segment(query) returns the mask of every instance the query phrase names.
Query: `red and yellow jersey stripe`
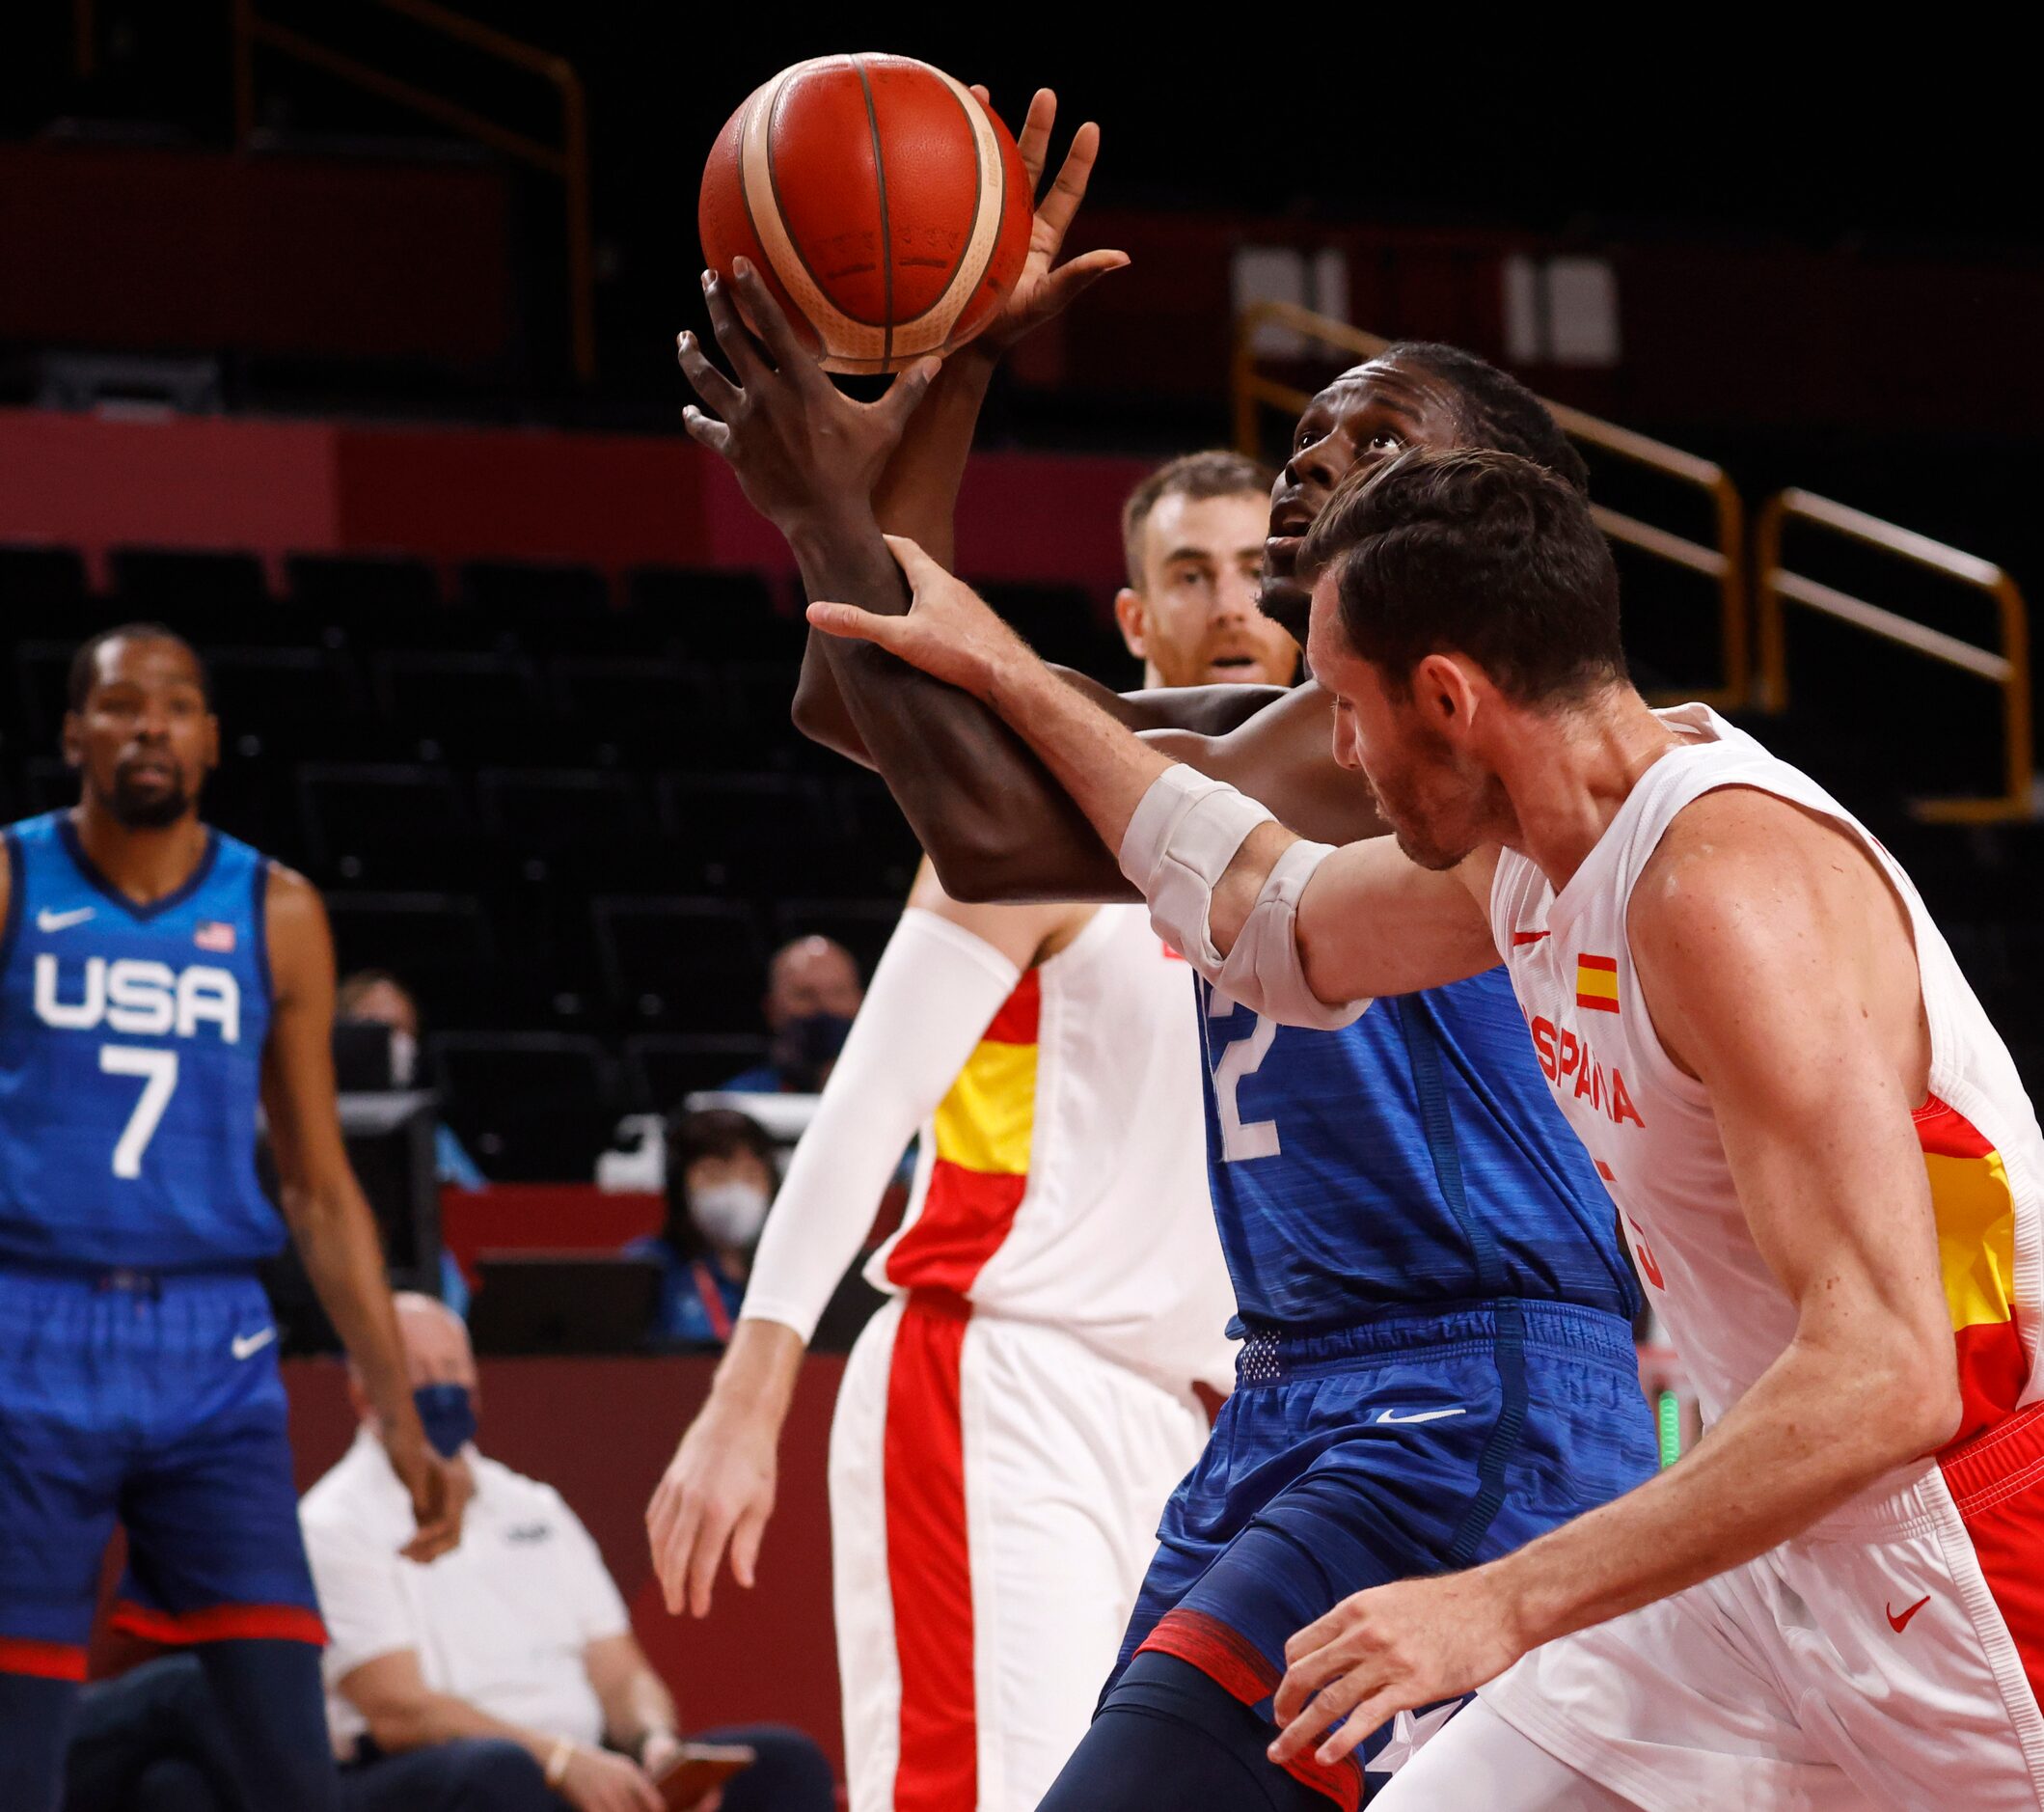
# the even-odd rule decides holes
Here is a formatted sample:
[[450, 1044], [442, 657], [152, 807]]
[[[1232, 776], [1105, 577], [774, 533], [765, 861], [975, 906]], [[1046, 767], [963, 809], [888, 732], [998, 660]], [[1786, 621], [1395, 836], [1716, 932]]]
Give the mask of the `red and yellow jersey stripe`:
[[2015, 1317], [2014, 1260], [2016, 1207], [2003, 1155], [1958, 1112], [1933, 1095], [1914, 1116], [1932, 1192], [1943, 1284], [1955, 1339], [1963, 1406], [1962, 1421], [1953, 1441], [1962, 1441], [2003, 1417], [2019, 1404], [2030, 1365]]
[[1026, 1191], [1036, 1109], [1041, 1006], [1040, 971], [1031, 968], [997, 1011], [937, 1111], [934, 1125], [934, 1157], [922, 1209], [886, 1256], [888, 1281], [905, 1288], [942, 1288], [965, 1294], [1005, 1239]]

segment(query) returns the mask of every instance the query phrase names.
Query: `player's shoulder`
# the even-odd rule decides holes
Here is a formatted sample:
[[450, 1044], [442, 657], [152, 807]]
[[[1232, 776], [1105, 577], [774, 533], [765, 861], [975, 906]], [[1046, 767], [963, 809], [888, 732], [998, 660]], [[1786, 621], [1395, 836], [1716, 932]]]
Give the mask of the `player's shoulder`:
[[1633, 892], [1632, 916], [1668, 917], [1679, 924], [1722, 915], [1727, 910], [1785, 900], [1844, 871], [1871, 871], [1871, 855], [1850, 829], [1831, 815], [1759, 786], [1732, 784], [1703, 793], [1679, 810], [1641, 866]]
[[907, 903], [910, 909], [924, 912], [972, 936], [1021, 970], [1069, 945], [1092, 919], [1097, 907], [1072, 902], [961, 902], [948, 893], [926, 858], [920, 868]]

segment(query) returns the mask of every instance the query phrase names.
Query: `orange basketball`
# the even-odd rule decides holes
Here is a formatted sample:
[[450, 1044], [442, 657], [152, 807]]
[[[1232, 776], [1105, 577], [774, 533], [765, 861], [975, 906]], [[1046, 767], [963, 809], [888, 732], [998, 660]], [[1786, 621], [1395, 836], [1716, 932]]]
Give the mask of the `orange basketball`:
[[748, 97], [721, 132], [704, 171], [699, 206], [700, 236], [708, 263], [728, 277], [734, 256], [750, 259], [830, 371], [884, 372], [963, 344], [988, 324], [1018, 279], [1027, 254], [1032, 215], [1030, 186], [1012, 135], [967, 89], [935, 68], [904, 57], [866, 52], [811, 59], [781, 71]]

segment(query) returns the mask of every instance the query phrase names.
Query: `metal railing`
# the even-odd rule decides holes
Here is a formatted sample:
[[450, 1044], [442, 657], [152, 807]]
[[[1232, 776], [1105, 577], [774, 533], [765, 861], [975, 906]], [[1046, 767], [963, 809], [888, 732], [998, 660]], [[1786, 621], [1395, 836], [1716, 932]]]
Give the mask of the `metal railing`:
[[580, 75], [566, 60], [425, 0], [374, 0], [374, 4], [475, 50], [535, 75], [553, 86], [560, 98], [560, 142], [553, 145], [504, 126], [450, 98], [427, 91], [262, 15], [257, 10], [258, 0], [233, 0], [233, 52], [237, 142], [246, 144], [255, 127], [255, 51], [258, 46], [320, 69], [338, 79], [422, 116], [561, 181], [565, 204], [571, 358], [576, 376], [586, 383], [596, 372], [592, 254], [586, 96]]
[[[1709, 691], [1684, 690], [1681, 695], [1730, 712], [1745, 705], [1750, 692], [1744, 504], [1728, 475], [1716, 464], [1565, 405], [1546, 403], [1560, 426], [1573, 439], [1693, 487], [1711, 500], [1716, 542], [1706, 544], [1594, 503], [1593, 515], [1608, 537], [1713, 581], [1718, 598], [1718, 643], [1724, 684]], [[1297, 412], [1311, 399], [1309, 394], [1259, 371], [1256, 340], [1261, 327], [1273, 326], [1337, 350], [1371, 359], [1393, 342], [1290, 303], [1252, 303], [1238, 316], [1232, 361], [1236, 440], [1241, 451], [1255, 454], [1260, 445], [1258, 409], [1267, 406]]]
[[[2003, 790], [1997, 796], [1931, 799], [1912, 803], [1913, 813], [1929, 822], [1978, 824], [2030, 818], [2034, 813], [2031, 684], [2027, 605], [2012, 578], [1998, 565], [1825, 498], [1791, 488], [1773, 498], [1760, 514], [1755, 535], [1761, 702], [1772, 711], [1786, 708], [1789, 691], [1784, 605], [1792, 602], [1993, 683], [2003, 695]], [[1983, 648], [1783, 567], [1781, 551], [1785, 525], [1791, 520], [1811, 524], [1993, 597], [2000, 628], [2000, 649]]]

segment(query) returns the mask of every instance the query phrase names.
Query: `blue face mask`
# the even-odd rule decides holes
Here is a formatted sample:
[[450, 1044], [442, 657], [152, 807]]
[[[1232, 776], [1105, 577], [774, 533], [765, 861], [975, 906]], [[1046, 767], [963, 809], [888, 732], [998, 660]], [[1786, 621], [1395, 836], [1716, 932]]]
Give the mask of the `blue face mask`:
[[425, 1386], [414, 1391], [414, 1400], [428, 1441], [443, 1457], [451, 1460], [477, 1434], [477, 1421], [470, 1388], [457, 1384], [444, 1383]]

